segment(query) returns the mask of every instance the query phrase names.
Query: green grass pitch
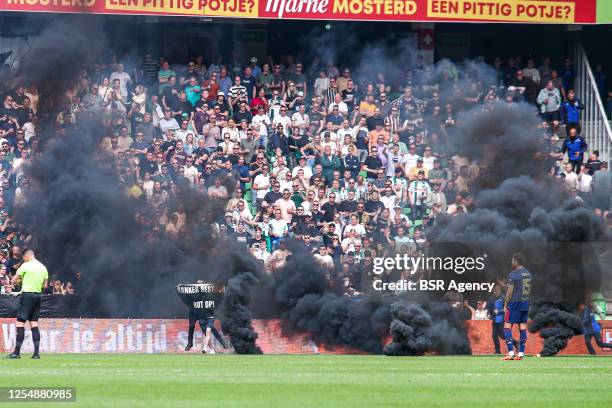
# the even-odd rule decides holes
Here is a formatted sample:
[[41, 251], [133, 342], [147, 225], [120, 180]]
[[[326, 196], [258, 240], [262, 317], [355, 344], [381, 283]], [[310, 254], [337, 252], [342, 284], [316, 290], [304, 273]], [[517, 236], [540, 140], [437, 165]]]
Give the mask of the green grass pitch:
[[522, 361], [501, 362], [498, 356], [429, 357], [402, 357], [331, 355], [270, 355], [264, 356], [204, 355], [194, 353], [185, 355], [67, 354], [43, 355], [41, 360], [31, 360], [27, 354], [20, 360], [0, 360], [0, 387], [73, 386], [77, 388], [77, 403], [38, 403], [0, 404], [0, 406], [37, 407], [43, 406], [132, 408], [179, 407], [404, 407], [530, 407], [603, 407], [612, 405], [612, 357], [569, 357], [541, 358], [529, 357]]

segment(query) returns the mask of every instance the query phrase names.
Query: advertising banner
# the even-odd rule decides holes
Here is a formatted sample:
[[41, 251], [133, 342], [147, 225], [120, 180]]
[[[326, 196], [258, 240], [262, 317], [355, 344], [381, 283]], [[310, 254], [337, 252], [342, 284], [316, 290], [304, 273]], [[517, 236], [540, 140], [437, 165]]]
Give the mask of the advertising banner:
[[273, 0], [259, 0], [259, 16], [273, 18], [319, 19], [336, 20], [418, 21], [464, 21], [551, 23], [595, 23], [595, 1], [555, 0], [534, 1], [530, 0], [507, 0], [489, 1], [467, 0], [313, 0], [309, 1]]
[[[46, 353], [184, 353], [184, 348], [187, 343], [188, 329], [188, 321], [180, 319], [40, 319], [41, 341], [41, 352]], [[346, 347], [332, 347], [314, 343], [306, 333], [287, 336], [281, 331], [281, 321], [274, 319], [263, 320], [255, 318], [252, 325], [258, 334], [257, 344], [265, 354], [311, 354], [315, 353], [330, 354], [363, 354], [363, 352]], [[491, 321], [467, 321], [466, 324], [473, 354], [494, 354], [494, 348], [491, 336]], [[0, 353], [10, 352], [14, 348], [16, 328], [14, 319], [0, 319]], [[577, 336], [572, 338], [561, 354], [587, 354], [583, 336]], [[541, 351], [542, 339], [535, 333], [528, 337], [527, 350], [530, 355]], [[612, 342], [612, 321], [601, 321], [603, 341]], [[194, 351], [199, 352], [203, 345], [203, 336], [198, 326], [194, 338]], [[26, 337], [22, 352], [31, 352], [33, 348], [30, 330], [26, 328]], [[611, 355], [612, 351], [600, 349], [593, 339], [593, 345], [598, 354]], [[223, 349], [215, 343], [218, 352], [234, 353], [232, 349]], [[220, 331], [220, 322], [216, 321], [217, 327]]]
[[143, 15], [254, 18], [332, 20], [440, 22], [444, 21], [461, 22], [505, 22], [583, 24], [606, 23], [612, 22], [611, 6], [604, 0], [402, 0], [0, 0], [0, 10], [8, 11], [109, 14], [126, 15]]

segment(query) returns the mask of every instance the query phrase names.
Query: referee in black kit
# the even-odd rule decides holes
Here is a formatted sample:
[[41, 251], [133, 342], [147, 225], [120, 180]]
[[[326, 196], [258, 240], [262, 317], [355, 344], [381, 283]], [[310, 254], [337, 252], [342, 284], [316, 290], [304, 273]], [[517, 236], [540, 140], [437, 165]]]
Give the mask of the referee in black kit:
[[34, 346], [34, 350], [33, 359], [40, 359], [39, 349], [40, 341], [40, 333], [38, 327], [38, 315], [40, 310], [41, 298], [41, 292], [47, 287], [48, 279], [48, 272], [45, 266], [35, 258], [34, 250], [29, 249], [24, 252], [23, 257], [24, 262], [17, 271], [11, 282], [14, 286], [21, 283], [21, 295], [20, 308], [17, 316], [16, 331], [16, 340], [15, 349], [13, 353], [5, 357], [11, 359], [20, 359], [20, 351], [25, 335], [25, 322], [29, 320], [31, 329]]

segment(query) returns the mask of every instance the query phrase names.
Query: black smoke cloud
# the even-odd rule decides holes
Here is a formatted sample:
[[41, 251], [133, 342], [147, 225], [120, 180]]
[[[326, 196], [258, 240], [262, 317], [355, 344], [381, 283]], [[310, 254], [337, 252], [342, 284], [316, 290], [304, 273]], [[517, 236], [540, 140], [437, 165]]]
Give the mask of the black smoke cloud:
[[[46, 102], [56, 104], [63, 102], [64, 94], [64, 87], [68, 84], [75, 81], [81, 71], [85, 68], [92, 65], [105, 51], [107, 41], [102, 29], [102, 20], [94, 16], [57, 16], [31, 42], [29, 52], [23, 57], [16, 80], [22, 84], [36, 84], [44, 98], [52, 99]], [[40, 24], [41, 19], [33, 19], [31, 24]]]
[[[70, 126], [53, 138], [53, 123], [47, 124], [45, 153], [34, 158], [26, 173], [33, 188], [23, 192], [27, 200], [16, 209], [16, 219], [34, 236], [33, 245], [53, 275], [74, 282], [78, 295], [73, 298], [73, 314], [79, 316], [110, 317], [166, 317], [186, 316], [186, 311], [172, 292], [173, 285], [201, 280], [228, 285], [228, 297], [221, 310], [223, 327], [227, 330], [238, 352], [257, 352], [254, 342], [256, 337], [250, 326], [248, 286], [256, 284], [260, 267], [240, 246], [218, 238], [211, 225], [222, 218], [226, 203], [211, 199], [179, 180], [172, 198], [177, 208], [183, 209], [187, 222], [180, 239], [175, 241], [150, 231], [138, 223], [137, 215], [151, 215], [152, 209], [128, 197], [126, 190], [131, 184], [121, 182], [119, 175], [125, 163], [116, 164], [113, 157], [96, 149], [104, 135], [102, 126], [96, 117], [80, 117], [76, 126]], [[64, 86], [99, 57], [105, 40], [98, 24], [85, 17], [61, 18], [53, 25], [45, 29], [32, 45], [32, 50], [22, 67], [19, 78], [28, 83], [43, 84], [45, 97], [62, 100]], [[226, 179], [228, 190], [232, 191], [235, 181]]]
[[256, 344], [256, 340], [259, 336], [252, 327], [252, 316], [249, 307], [252, 297], [253, 288], [259, 282], [254, 274], [250, 272], [241, 272], [232, 278], [228, 279], [223, 304], [223, 312], [226, 317], [222, 322], [222, 328], [225, 334], [229, 336], [235, 351], [240, 354], [262, 354], [261, 350]]
[[[403, 300], [393, 302], [388, 299], [384, 301], [376, 302], [366, 297], [354, 298], [342, 296], [342, 283], [340, 279], [334, 279], [334, 287], [330, 289], [327, 273], [311, 254], [297, 243], [293, 243], [288, 247], [292, 253], [276, 278], [275, 291], [275, 298], [283, 318], [283, 328], [286, 333], [308, 333], [313, 341], [331, 346], [347, 346], [371, 353], [384, 353], [390, 355], [422, 355], [428, 352], [442, 354], [470, 354], [471, 351], [465, 328], [454, 309], [447, 303], [429, 303], [423, 307], [416, 303]], [[390, 332], [392, 339], [392, 343], [383, 347]]]
[[185, 184], [177, 183], [176, 201], [184, 208], [187, 220], [185, 234], [177, 241], [149, 234], [137, 221], [136, 214], [147, 214], [151, 211], [127, 197], [126, 186], [118, 182], [117, 171], [110, 158], [99, 154], [96, 148], [98, 141], [88, 128], [78, 127], [63, 138], [51, 140], [43, 155], [35, 158], [27, 172], [33, 186], [24, 205], [17, 209], [17, 220], [26, 226], [35, 238], [35, 245], [53, 273], [65, 279], [72, 279], [77, 272], [81, 274], [77, 309], [82, 315], [107, 316], [175, 316], [184, 313], [169, 290], [172, 284], [202, 280], [221, 283], [241, 271], [257, 271], [259, 266], [238, 247], [214, 238], [214, 233], [210, 226], [222, 215], [225, 203], [212, 200]]
[[480, 189], [489, 188], [496, 189], [506, 180], [524, 175], [537, 179], [541, 179], [546, 175], [551, 163], [547, 155], [547, 143], [542, 132], [538, 127], [540, 122], [534, 112], [534, 107], [523, 103], [508, 104], [501, 102], [488, 102], [486, 109], [476, 108], [461, 113], [457, 120], [458, 126], [450, 139], [451, 149], [454, 153], [477, 161], [483, 170], [474, 188]]
[[381, 336], [388, 327], [388, 320], [383, 306], [379, 306], [362, 299], [344, 297], [337, 291], [332, 291], [327, 287], [328, 283], [326, 272], [313, 256], [298, 244], [297, 242], [288, 246], [292, 253], [277, 277], [275, 285], [275, 299], [282, 312], [284, 328], [286, 332], [308, 332], [313, 340], [334, 346], [349, 346], [372, 353], [381, 353]]
[[544, 339], [544, 344], [540, 354], [545, 357], [557, 355], [556, 354], [567, 346], [569, 341], [573, 336], [582, 334], [582, 324], [576, 313], [576, 305], [562, 303], [550, 304], [544, 303], [537, 306], [531, 322], [528, 327], [530, 332], [539, 332], [540, 337]]
[[[483, 166], [482, 177], [474, 187], [477, 192], [476, 207], [473, 212], [450, 218], [442, 217], [431, 233], [430, 240], [444, 242], [500, 242], [518, 250], [528, 250], [530, 243], [573, 243], [610, 241], [602, 222], [583, 202], [569, 198], [560, 181], [545, 177], [551, 163], [548, 159], [546, 145], [534, 107], [523, 104], [508, 104], [495, 103], [489, 110], [468, 112], [460, 116], [459, 124], [451, 141], [451, 151], [477, 161]], [[538, 266], [538, 275], [534, 278], [544, 293], [545, 303], [534, 305], [531, 312], [534, 323], [529, 327], [532, 332], [539, 331], [545, 342], [542, 355], [554, 355], [564, 348], [571, 337], [578, 333], [575, 315], [577, 302], [584, 302], [586, 289], [595, 289], [600, 281], [602, 271], [598, 269], [599, 277], [589, 276], [575, 259], [587, 261], [594, 255], [570, 257], [565, 246], [563, 252], [554, 247], [548, 255], [532, 253], [527, 262], [537, 264], [539, 260], [551, 260], [557, 257], [557, 262]], [[551, 303], [551, 299], [558, 299], [556, 303]], [[557, 303], [572, 299], [565, 303]]]
[[390, 332], [392, 336], [392, 341], [384, 347], [384, 354], [392, 356], [419, 356], [429, 352], [437, 352], [441, 354], [471, 354], [471, 350], [465, 327], [456, 310], [449, 303], [432, 303], [425, 307], [430, 311], [426, 311], [420, 304], [404, 301], [395, 301], [390, 307], [392, 319], [390, 327]]

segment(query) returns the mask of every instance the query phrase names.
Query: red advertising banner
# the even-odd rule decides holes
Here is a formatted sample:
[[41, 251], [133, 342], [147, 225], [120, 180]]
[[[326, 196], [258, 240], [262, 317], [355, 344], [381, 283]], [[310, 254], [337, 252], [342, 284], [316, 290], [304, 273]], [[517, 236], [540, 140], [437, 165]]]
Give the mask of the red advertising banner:
[[582, 24], [597, 23], [597, 3], [606, 0], [406, 0], [0, 0], [0, 11], [77, 13], [136, 15], [182, 15], [218, 17], [333, 20], [387, 21], [406, 21], [429, 22], [452, 21], [508, 22]]
[[342, 20], [416, 21], [478, 21], [501, 22], [562, 23], [594, 23], [596, 19], [596, 0], [579, 0], [502, 0], [494, 1], [462, 0], [304, 0], [259, 0], [259, 17], [280, 18]]
[[[147, 320], [109, 319], [40, 319], [41, 341], [41, 352], [46, 353], [184, 353], [188, 332], [188, 321], [177, 319], [151, 319]], [[363, 354], [360, 351], [345, 347], [327, 347], [321, 344], [316, 344], [305, 334], [287, 336], [282, 333], [279, 320], [254, 320], [253, 325], [259, 336], [257, 343], [265, 354], [312, 354], [316, 352], [324, 354]], [[494, 349], [491, 336], [491, 321], [468, 321], [468, 335], [474, 354], [494, 354]], [[15, 339], [15, 319], [0, 319], [0, 352], [4, 353], [13, 350]], [[587, 354], [583, 336], [576, 336], [570, 340], [567, 348], [561, 354]], [[527, 350], [528, 354], [535, 354], [541, 349], [542, 340], [536, 333], [528, 337]], [[612, 342], [612, 321], [603, 321], [602, 337], [604, 341]], [[203, 348], [203, 335], [197, 326], [194, 338], [194, 350], [198, 352]], [[26, 337], [23, 347], [23, 352], [31, 352], [33, 348], [30, 331], [26, 328]], [[593, 345], [597, 353], [611, 355], [612, 351], [599, 349], [593, 340]], [[233, 350], [223, 350], [215, 343], [218, 352], [233, 352]]]

